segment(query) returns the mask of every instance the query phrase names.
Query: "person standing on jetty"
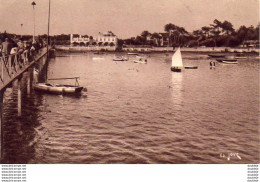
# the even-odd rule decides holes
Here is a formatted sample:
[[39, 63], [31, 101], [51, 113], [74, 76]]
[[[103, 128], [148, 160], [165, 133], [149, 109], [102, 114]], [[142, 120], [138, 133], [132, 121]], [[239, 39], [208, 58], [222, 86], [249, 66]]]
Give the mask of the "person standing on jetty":
[[9, 55], [12, 47], [11, 48], [11, 43], [10, 43], [8, 38], [5, 38], [5, 42], [2, 43], [2, 56], [5, 57]]
[[18, 48], [17, 51], [19, 58], [18, 58], [22, 64], [24, 60], [25, 59], [24, 54], [23, 54], [25, 46], [24, 48], [24, 45], [23, 40], [24, 39], [20, 38], [17, 44]]
[[18, 51], [16, 52], [21, 53], [24, 51], [24, 44], [22, 40], [22, 38], [20, 38], [17, 44], [18, 47]]

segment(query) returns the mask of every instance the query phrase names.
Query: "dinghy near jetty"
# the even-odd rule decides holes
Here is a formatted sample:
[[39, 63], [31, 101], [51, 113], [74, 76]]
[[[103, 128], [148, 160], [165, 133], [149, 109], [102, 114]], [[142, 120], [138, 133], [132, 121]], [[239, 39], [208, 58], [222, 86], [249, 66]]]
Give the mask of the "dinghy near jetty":
[[39, 91], [52, 94], [73, 94], [80, 93], [82, 91], [83, 87], [74, 86], [70, 85], [54, 85], [47, 83], [37, 83], [34, 85], [34, 89], [37, 91]]
[[[80, 93], [83, 89], [83, 87], [80, 87], [78, 81], [79, 77], [73, 77], [71, 78], [57, 78], [47, 79], [50, 80], [60, 80], [71, 79], [75, 79], [75, 85], [58, 84], [42, 83], [37, 83], [34, 85], [34, 89], [35, 91], [39, 91], [51, 94], [75, 94]], [[84, 89], [85, 91], [87, 90], [85, 89]]]

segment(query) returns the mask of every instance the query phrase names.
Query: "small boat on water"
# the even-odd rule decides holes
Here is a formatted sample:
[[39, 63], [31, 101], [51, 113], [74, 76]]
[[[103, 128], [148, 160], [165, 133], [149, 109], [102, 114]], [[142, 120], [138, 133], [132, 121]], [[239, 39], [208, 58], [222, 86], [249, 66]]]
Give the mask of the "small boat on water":
[[113, 61], [128, 61], [128, 58], [121, 56], [122, 57], [116, 56], [118, 57], [113, 58]]
[[138, 53], [130, 52], [126, 54], [130, 55], [138, 55]]
[[215, 59], [219, 62], [226, 62], [224, 63], [231, 62], [232, 63], [237, 62], [237, 59], [229, 58], [218, 58], [220, 59]]
[[234, 61], [235, 62], [226, 61], [222, 61], [222, 63], [227, 64], [238, 64], [238, 62]]
[[83, 87], [68, 85], [54, 85], [47, 83], [37, 83], [34, 85], [34, 89], [37, 91], [39, 91], [52, 94], [73, 94], [80, 93], [82, 91]]
[[173, 53], [172, 60], [171, 71], [176, 72], [181, 72], [181, 71], [183, 68], [183, 63], [180, 49], [180, 46], [174, 54]]
[[235, 55], [235, 59], [247, 59], [247, 58], [244, 54], [240, 53]]
[[188, 69], [198, 69], [198, 66], [186, 66], [183, 68]]
[[104, 60], [104, 57], [94, 57], [91, 59], [96, 60]]
[[97, 51], [99, 52], [94, 52], [94, 54], [104, 54], [104, 52], [101, 52]]
[[145, 59], [147, 57], [144, 55], [136, 55], [137, 60], [138, 59], [142, 58], [140, 59]]
[[134, 63], [136, 63], [147, 64], [147, 59], [144, 59], [140, 58], [139, 60], [135, 60]]
[[210, 54], [207, 56], [214, 58], [224, 58], [225, 56], [225, 54]]

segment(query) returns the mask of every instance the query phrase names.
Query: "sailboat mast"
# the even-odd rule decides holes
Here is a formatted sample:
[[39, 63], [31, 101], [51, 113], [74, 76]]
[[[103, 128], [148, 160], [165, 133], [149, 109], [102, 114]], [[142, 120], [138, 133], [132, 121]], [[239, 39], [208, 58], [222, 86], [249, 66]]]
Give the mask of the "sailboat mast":
[[48, 27], [47, 40], [47, 50], [48, 52], [49, 38], [49, 34], [50, 20], [50, 0], [49, 1], [49, 6], [48, 19]]
[[48, 68], [47, 64], [48, 66], [49, 56], [49, 41], [50, 43], [49, 36], [50, 22], [50, 0], [49, 0], [49, 4], [48, 19], [48, 25], [47, 40], [47, 61], [46, 70], [46, 74], [45, 72], [46, 78], [45, 79], [47, 80], [48, 75], [47, 72], [48, 74], [48, 70], [47, 66]]

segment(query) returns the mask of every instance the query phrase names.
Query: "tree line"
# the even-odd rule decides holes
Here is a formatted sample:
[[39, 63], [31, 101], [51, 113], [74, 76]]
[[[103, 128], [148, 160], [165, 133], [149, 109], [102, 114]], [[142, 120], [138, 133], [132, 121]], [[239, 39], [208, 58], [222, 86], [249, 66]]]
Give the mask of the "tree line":
[[123, 45], [141, 45], [160, 46], [160, 42], [157, 41], [166, 41], [166, 45], [164, 43], [163, 46], [171, 46], [176, 47], [176, 46], [189, 47], [203, 46], [212, 47], [219, 47], [223, 46], [228, 47], [234, 47], [238, 46], [242, 44], [248, 40], [252, 40], [259, 41], [259, 23], [256, 27], [252, 26], [247, 27], [243, 25], [238, 28], [240, 29], [235, 30], [231, 22], [227, 21], [226, 20], [222, 22], [216, 19], [208, 26], [204, 26], [200, 29], [189, 32], [184, 28], [171, 23], [164, 25], [164, 33], [157, 33], [159, 32], [151, 33], [146, 30], [141, 33], [141, 35], [134, 37], [118, 41]]
[[[166, 24], [164, 27], [165, 32], [161, 33], [157, 32], [151, 33], [147, 30], [143, 31], [141, 34], [131, 38], [125, 39], [118, 39], [118, 46], [121, 47], [125, 45], [135, 45], [158, 46], [168, 46], [175, 47], [179, 46], [184, 47], [195, 47], [199, 46], [214, 47], [235, 47], [245, 43], [246, 41], [251, 40], [259, 42], [259, 24], [255, 27], [252, 25], [248, 27], [244, 25], [240, 26], [237, 30], [234, 29], [232, 23], [226, 20], [222, 22], [216, 19], [215, 19], [211, 25], [204, 26], [199, 29], [192, 32], [188, 32], [185, 28], [171, 23]], [[57, 45], [70, 45], [70, 34], [62, 34], [50, 36], [51, 42]], [[0, 41], [4, 39], [4, 37], [13, 38], [22, 36], [26, 40], [33, 38], [31, 35], [20, 35], [12, 34], [4, 32], [5, 33], [0, 33]], [[47, 39], [47, 34], [38, 36], [43, 39]], [[88, 37], [93, 40], [93, 36], [84, 35], [84, 37]], [[75, 37], [80, 36], [75, 34], [74, 34]]]

